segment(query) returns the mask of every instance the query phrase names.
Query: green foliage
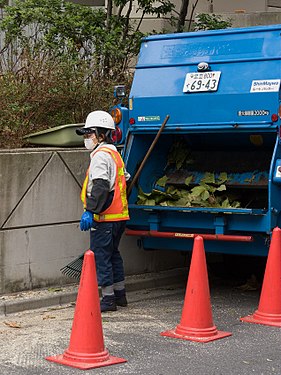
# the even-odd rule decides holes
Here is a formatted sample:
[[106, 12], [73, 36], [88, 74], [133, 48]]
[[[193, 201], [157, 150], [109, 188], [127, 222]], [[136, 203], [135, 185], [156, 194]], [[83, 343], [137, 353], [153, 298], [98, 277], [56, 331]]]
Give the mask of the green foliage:
[[161, 187], [165, 187], [166, 184], [168, 179], [167, 176], [164, 176], [157, 181], [157, 185]]
[[[223, 173], [216, 179], [214, 173], [207, 172], [201, 180], [199, 184], [189, 189], [180, 189], [170, 185], [165, 185], [165, 191], [154, 190], [150, 193], [144, 193], [141, 188], [139, 190], [137, 204], [140, 205], [148, 205], [153, 206], [158, 205], [165, 206], [188, 207], [205, 207], [228, 208], [236, 208], [240, 207], [240, 203], [234, 200], [229, 196], [226, 195], [226, 185], [221, 183], [221, 181], [228, 182], [227, 174]], [[156, 185], [163, 186], [163, 183], [168, 181], [167, 175], [156, 181]], [[188, 186], [193, 176], [186, 178], [187, 186]]]
[[[133, 8], [131, 0], [109, 0], [107, 9], [83, 6], [64, 0], [14, 0], [12, 6], [8, 6], [6, 0], [0, 1], [0, 6], [3, 17], [0, 22], [0, 29], [4, 36], [0, 48], [0, 103], [1, 107], [0, 130], [0, 148], [22, 147], [22, 135], [63, 124], [84, 121], [88, 112], [97, 109], [108, 110], [112, 102], [113, 86], [122, 82], [129, 87], [132, 79], [130, 69], [139, 51], [141, 39], [145, 34], [139, 30], [145, 15], [166, 16], [176, 8], [171, 0], [136, 0], [134, 10], [141, 16], [137, 22], [132, 19], [131, 14]], [[174, 151], [180, 155], [174, 159], [178, 169], [190, 162], [189, 157], [181, 158], [180, 149]], [[198, 18], [200, 23], [209, 22], [213, 28], [216, 20], [210, 21]], [[223, 21], [216, 19], [217, 24]]]
[[232, 22], [231, 19], [224, 20], [223, 21], [222, 16], [215, 14], [211, 14], [201, 13], [196, 16], [196, 20], [194, 22], [193, 27], [194, 31], [203, 30], [210, 30], [223, 29], [228, 28], [232, 26]]
[[[0, 30], [5, 34], [4, 42], [0, 49], [0, 77], [1, 81], [0, 92], [1, 113], [0, 124], [0, 147], [5, 148], [22, 146], [22, 136], [28, 133], [67, 123], [83, 122], [88, 112], [97, 109], [109, 110], [113, 97], [113, 86], [121, 82], [130, 86], [132, 77], [129, 70], [131, 62], [138, 53], [141, 39], [145, 35], [139, 30], [144, 14], [165, 15], [175, 6], [168, 0], [138, 0], [136, 9], [143, 14], [139, 23], [130, 22], [130, 0], [113, 0], [112, 6], [117, 6], [117, 11], [113, 14], [109, 4], [108, 9], [86, 7], [63, 0], [15, 0], [12, 6], [5, 6], [4, 16], [0, 23]], [[2, 7], [5, 2], [1, 2]]]
[[174, 4], [171, 1], [167, 0], [156, 1], [154, 0], [139, 0], [137, 1], [138, 5], [138, 11], [141, 11], [146, 13], [144, 14], [155, 15], [158, 17], [162, 16], [160, 15], [165, 15], [171, 12], [171, 10], [175, 8]]
[[[196, 173], [192, 173], [190, 169], [190, 164], [193, 164], [192, 155], [184, 140], [180, 139], [174, 142], [171, 147], [168, 156], [168, 160], [166, 170], [173, 176], [175, 171], [176, 176], [178, 175], [177, 171], [180, 169], [180, 176], [185, 175], [184, 186], [180, 188], [172, 185], [167, 174], [157, 180], [155, 185], [157, 188], [153, 189], [151, 193], [145, 193], [140, 187], [136, 204], [155, 206], [154, 205], [184, 207], [206, 207], [229, 208], [236, 208], [240, 207], [240, 202], [236, 201], [235, 198], [228, 194], [226, 185], [231, 179], [225, 171], [219, 174], [210, 172], [206, 172], [199, 182], [195, 184], [196, 178]], [[172, 180], [183, 185], [182, 178], [172, 177]]]
[[5, 48], [14, 50], [9, 68], [15, 68], [15, 55], [20, 56], [28, 52], [32, 59], [42, 55], [55, 58], [63, 55], [77, 62], [82, 60], [87, 61], [88, 65], [95, 70], [95, 74], [101, 76], [110, 72], [111, 76], [120, 72], [120, 66], [124, 70], [124, 58], [130, 58], [136, 54], [140, 44], [140, 40], [143, 35], [139, 32], [134, 32], [133, 28], [129, 25], [126, 37], [130, 37], [130, 43], [124, 40], [125, 17], [110, 16], [110, 25], [108, 25], [106, 12], [102, 9], [95, 9], [75, 4], [68, 1], [58, 0], [29, 0], [23, 1], [17, 0], [14, 5], [5, 8], [5, 16], [1, 24], [1, 30], [5, 32]]
[[192, 162], [190, 155], [190, 153], [186, 146], [185, 142], [181, 140], [174, 142], [170, 150], [168, 157], [168, 165], [175, 165], [177, 170], [181, 168], [186, 166]]
[[[128, 68], [128, 63], [138, 54], [141, 38], [145, 35], [139, 30], [141, 21], [137, 23], [130, 19], [131, 8], [129, 6], [130, 0], [113, 0], [113, 4], [117, 7], [116, 13], [112, 14], [112, 8], [104, 9], [78, 5], [66, 0], [15, 0], [13, 6], [5, 6], [5, 16], [0, 26], [5, 33], [6, 47], [15, 44], [17, 48], [13, 50], [15, 54], [17, 49], [19, 54], [26, 50], [35, 54], [42, 53], [48, 56], [57, 56], [66, 55], [70, 58], [87, 61], [91, 67], [95, 69], [95, 73], [101, 76], [110, 73], [111, 77], [125, 72]], [[168, 14], [174, 7], [170, 0], [137, 0], [137, 12], [141, 12], [142, 17], [146, 14], [159, 16]], [[127, 11], [125, 6], [129, 7]]]
[[[108, 104], [112, 97], [114, 83], [111, 79], [93, 77], [86, 63], [82, 62], [78, 64], [67, 62], [63, 56], [59, 58], [38, 59], [34, 60], [28, 57], [25, 58], [25, 64], [18, 72], [8, 71], [1, 76], [0, 97], [1, 108], [0, 127], [0, 144], [1, 148], [18, 147], [22, 145], [22, 135], [62, 124], [83, 122], [90, 111], [94, 109], [101, 109], [108, 110]], [[128, 76], [127, 82], [130, 84]]]

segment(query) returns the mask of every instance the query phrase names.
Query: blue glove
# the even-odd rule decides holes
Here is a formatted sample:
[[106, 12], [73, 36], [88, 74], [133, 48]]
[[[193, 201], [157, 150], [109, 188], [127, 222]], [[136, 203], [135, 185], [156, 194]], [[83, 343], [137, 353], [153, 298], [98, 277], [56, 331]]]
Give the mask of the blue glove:
[[93, 225], [93, 214], [90, 212], [88, 211], [86, 211], [82, 214], [80, 222], [80, 227], [81, 231], [86, 231], [90, 229]]

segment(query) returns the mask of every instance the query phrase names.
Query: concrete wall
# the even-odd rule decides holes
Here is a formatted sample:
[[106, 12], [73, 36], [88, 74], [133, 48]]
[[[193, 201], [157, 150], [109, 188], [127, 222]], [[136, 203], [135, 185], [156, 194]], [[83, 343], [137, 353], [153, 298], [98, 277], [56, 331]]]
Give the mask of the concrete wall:
[[281, 12], [263, 12], [259, 13], [257, 12], [255, 13], [251, 13], [239, 14], [235, 13], [223, 14], [223, 18], [225, 19], [229, 18], [231, 19], [232, 27], [246, 27], [264, 25], [268, 25], [281, 24]]
[[[281, 0], [237, 0], [233, 1], [219, 0], [199, 0], [196, 6], [195, 11], [197, 13], [216, 13], [220, 14], [225, 13], [246, 12], [244, 13], [267, 12], [277, 12], [281, 11]], [[131, 14], [132, 18], [141, 18], [141, 13], [138, 9], [137, 1], [133, 1]], [[175, 6], [175, 10], [178, 11], [181, 9], [182, 0], [174, 0], [172, 1]], [[188, 14], [188, 18], [192, 11], [195, 0], [191, 0], [189, 3]], [[157, 18], [150, 15], [146, 15], [145, 18], [152, 18], [157, 20]], [[274, 7], [268, 5], [277, 4], [280, 7]], [[123, 15], [126, 12], [127, 8], [124, 8]], [[176, 17], [176, 13], [172, 14]]]
[[[62, 275], [60, 271], [61, 267], [68, 263], [87, 249], [89, 245], [89, 233], [81, 232], [79, 228], [79, 220], [82, 212], [82, 208], [79, 196], [89, 159], [89, 152], [83, 149], [47, 149], [0, 150], [0, 294], [46, 286], [63, 285], [74, 281]], [[126, 275], [158, 271], [183, 266], [184, 258], [180, 253], [162, 252], [157, 251], [147, 252], [138, 247], [136, 238], [124, 236], [121, 243], [121, 251], [124, 258]]]
[[[261, 25], [281, 24], [281, 0], [260, 0], [236, 1], [214, 0], [212, 2], [209, 0], [199, 0], [197, 5], [193, 14], [193, 19], [196, 18], [196, 14], [205, 13], [213, 13], [222, 16], [223, 19], [231, 19], [232, 27], [247, 27]], [[146, 15], [141, 26], [141, 31], [151, 33], [154, 29], [157, 32], [175, 32], [175, 27], [170, 24], [169, 17], [157, 18], [150, 15]], [[134, 1], [131, 16], [133, 20], [138, 21], [141, 15], [138, 9], [136, 2]], [[189, 5], [186, 21], [186, 31], [188, 26], [192, 10], [192, 6], [196, 0], [192, 0]], [[179, 12], [182, 0], [175, 0], [174, 3], [176, 11]], [[279, 7], [267, 6], [270, 4], [279, 4]], [[173, 16], [177, 18], [177, 14], [173, 13]]]
[[[271, 9], [272, 10], [279, 9], [277, 8], [272, 9], [268, 7], [268, 0], [237, 0], [233, 1], [219, 0], [212, 0], [214, 1], [206, 0], [199, 0], [198, 4], [196, 8], [196, 12], [201, 12], [208, 13], [213, 11], [215, 13], [234, 13], [235, 11], [256, 12], [264, 12]], [[194, 0], [190, 2], [194, 4]], [[181, 2], [181, 0], [178, 1]]]
[[[239, 13], [216, 13], [222, 17], [222, 19], [228, 20], [230, 19], [233, 28], [240, 27], [247, 27], [263, 25], [268, 25], [281, 24], [281, 11], [277, 12], [261, 12]], [[150, 33], [154, 30], [161, 32], [169, 33], [173, 33], [176, 28], [172, 27], [168, 19], [164, 18], [155, 19], [147, 17], [142, 21], [141, 31]], [[186, 20], [186, 29], [188, 26], [189, 21]], [[195, 19], [197, 14], [201, 13], [197, 12], [194, 15]]]

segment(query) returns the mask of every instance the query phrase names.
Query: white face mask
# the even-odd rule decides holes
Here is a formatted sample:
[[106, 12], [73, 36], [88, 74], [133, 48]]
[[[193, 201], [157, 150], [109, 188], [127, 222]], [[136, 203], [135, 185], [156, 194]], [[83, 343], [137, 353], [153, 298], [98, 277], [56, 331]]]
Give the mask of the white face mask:
[[94, 149], [96, 145], [95, 144], [92, 138], [88, 138], [84, 139], [84, 144], [86, 149], [90, 150], [90, 151]]

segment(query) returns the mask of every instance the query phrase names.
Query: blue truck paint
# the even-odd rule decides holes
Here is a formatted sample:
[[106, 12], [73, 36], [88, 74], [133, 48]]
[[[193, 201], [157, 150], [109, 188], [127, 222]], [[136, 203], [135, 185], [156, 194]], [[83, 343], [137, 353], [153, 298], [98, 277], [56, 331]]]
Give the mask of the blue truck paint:
[[[170, 114], [170, 118], [143, 170], [129, 200], [130, 218], [128, 229], [170, 232], [219, 234], [253, 236], [253, 242], [239, 242], [205, 241], [206, 251], [234, 254], [267, 255], [271, 230], [276, 226], [281, 226], [281, 156], [279, 107], [280, 103], [281, 56], [281, 25], [270, 26], [151, 36], [144, 39], [142, 43], [129, 98], [129, 109], [126, 113], [127, 119], [135, 119], [133, 124], [122, 124], [126, 137], [123, 156], [128, 170], [133, 176], [150, 146], [166, 115]], [[155, 187], [156, 181], [166, 173], [167, 156], [172, 143], [179, 138], [183, 139], [196, 156], [196, 167], [187, 172], [192, 175], [194, 185], [200, 181], [205, 172], [226, 173], [232, 178], [227, 187], [238, 191], [245, 199], [243, 208], [227, 209], [218, 208], [142, 206], [135, 204], [139, 187], [148, 194]], [[143, 237], [143, 246], [147, 249], [192, 250], [192, 239]], [[209, 91], [208, 75], [202, 77], [201, 84], [195, 74], [201, 73], [199, 63], [210, 68], [202, 74], [216, 72], [209, 77], [220, 76], [216, 91]], [[172, 173], [169, 177], [171, 182], [180, 177]]]

